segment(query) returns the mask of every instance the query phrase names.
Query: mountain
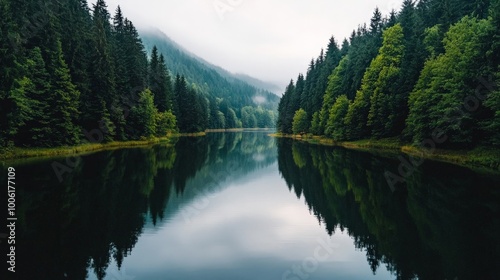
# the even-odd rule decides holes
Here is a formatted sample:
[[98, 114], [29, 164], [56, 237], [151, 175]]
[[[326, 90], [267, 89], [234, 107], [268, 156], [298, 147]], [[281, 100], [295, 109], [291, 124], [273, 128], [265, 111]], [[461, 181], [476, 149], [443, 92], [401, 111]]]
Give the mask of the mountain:
[[229, 74], [235, 77], [235, 78], [243, 81], [258, 88], [261, 88], [270, 92], [281, 95], [282, 91], [281, 87], [275, 84], [257, 79], [246, 74], [241, 73], [237, 73], [233, 74]]
[[218, 66], [212, 64], [190, 52], [185, 49], [159, 30], [154, 28], [144, 28], [139, 31], [140, 36], [147, 51], [150, 53], [153, 46], [157, 47], [159, 52], [165, 56], [165, 60], [167, 67], [174, 77], [177, 74], [184, 76], [189, 84], [194, 84], [196, 89], [200, 92], [219, 98], [226, 100], [234, 109], [240, 109], [246, 106], [260, 106], [266, 109], [276, 110], [279, 97], [271, 92], [279, 90], [277, 86], [242, 74], [233, 74], [226, 70]]

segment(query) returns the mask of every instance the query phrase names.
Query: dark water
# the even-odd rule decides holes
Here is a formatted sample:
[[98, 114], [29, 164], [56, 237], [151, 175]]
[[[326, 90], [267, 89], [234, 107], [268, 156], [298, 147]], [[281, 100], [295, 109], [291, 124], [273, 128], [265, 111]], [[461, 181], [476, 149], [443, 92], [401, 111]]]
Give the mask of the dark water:
[[[76, 158], [62, 158], [15, 165], [17, 189], [16, 260], [16, 274], [5, 279], [291, 279], [500, 279], [500, 177], [479, 174], [457, 166], [426, 161], [394, 188], [390, 188], [383, 173], [388, 171], [396, 173], [400, 161], [337, 148], [313, 146], [287, 140], [276, 140], [263, 133], [212, 133], [203, 138], [181, 138], [173, 146], [161, 145], [152, 147], [106, 151]], [[6, 181], [6, 165], [0, 179]], [[2, 239], [2, 256], [7, 250]], [[54, 171], [56, 166], [60, 177]]]

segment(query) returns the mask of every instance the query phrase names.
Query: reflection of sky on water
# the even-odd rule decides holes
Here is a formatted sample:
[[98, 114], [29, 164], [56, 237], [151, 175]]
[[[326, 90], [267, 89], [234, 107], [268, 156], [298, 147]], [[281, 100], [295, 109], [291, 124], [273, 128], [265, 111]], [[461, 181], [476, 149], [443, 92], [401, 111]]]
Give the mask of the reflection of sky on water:
[[[122, 271], [136, 280], [145, 279], [282, 279], [283, 273], [294, 265], [301, 265], [304, 260], [314, 256], [315, 249], [320, 246], [318, 239], [326, 240], [330, 238], [315, 216], [309, 213], [303, 198], [298, 200], [294, 193], [290, 192], [278, 172], [277, 163], [268, 167], [251, 173], [242, 180], [231, 178], [226, 188], [213, 196], [199, 196], [185, 204], [179, 203], [180, 209], [155, 230], [147, 230], [141, 235], [130, 256], [124, 259]], [[351, 237], [339, 231], [331, 238], [334, 248], [327, 261], [319, 264], [317, 270], [310, 274], [308, 279], [391, 279], [384, 266], [379, 267], [376, 276], [372, 274], [364, 252], [355, 249]], [[185, 210], [196, 205], [204, 207], [196, 214], [189, 216], [191, 222], [187, 222]], [[107, 279], [115, 279], [118, 274], [116, 264], [112, 263], [108, 269]], [[90, 279], [94, 279], [93, 271], [89, 271]], [[291, 275], [287, 279], [302, 279]]]

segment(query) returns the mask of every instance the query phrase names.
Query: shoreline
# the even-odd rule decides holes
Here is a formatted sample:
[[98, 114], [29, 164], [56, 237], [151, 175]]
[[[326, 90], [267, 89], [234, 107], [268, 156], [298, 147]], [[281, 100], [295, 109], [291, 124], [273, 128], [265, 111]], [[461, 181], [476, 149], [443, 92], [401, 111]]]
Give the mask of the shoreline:
[[174, 134], [174, 135], [158, 138], [143, 140], [115, 141], [104, 143], [85, 143], [72, 146], [52, 147], [44, 148], [46, 147], [17, 147], [7, 148], [0, 152], [0, 160], [5, 161], [38, 158], [48, 158], [53, 157], [81, 155], [102, 151], [126, 148], [130, 148], [154, 145], [161, 143], [170, 143], [172, 139], [183, 135]]
[[411, 156], [454, 164], [472, 168], [488, 169], [489, 171], [500, 172], [500, 149], [488, 147], [479, 147], [469, 150], [454, 150], [440, 149], [436, 148], [432, 153], [426, 153], [418, 147], [398, 140], [393, 138], [376, 140], [372, 139], [353, 141], [335, 141], [332, 139], [321, 136], [309, 136], [282, 134], [277, 133], [275, 134], [268, 134], [272, 137], [281, 138], [288, 138], [307, 143], [318, 145], [342, 147], [348, 149], [364, 151], [376, 154], [391, 154], [393, 155], [401, 153]]
[[250, 129], [240, 128], [235, 128], [231, 129], [209, 129], [205, 131], [192, 133], [179, 133], [171, 134], [167, 136], [158, 138], [159, 137], [143, 140], [115, 141], [104, 143], [83, 143], [72, 146], [48, 147], [13, 147], [0, 149], [0, 161], [9, 161], [29, 159], [54, 157], [80, 155], [101, 151], [125, 148], [130, 148], [153, 145], [168, 142], [172, 139], [180, 137], [204, 137], [207, 133], [214, 132], [241, 132], [246, 130], [257, 131], [270, 131], [271, 129], [254, 128]]

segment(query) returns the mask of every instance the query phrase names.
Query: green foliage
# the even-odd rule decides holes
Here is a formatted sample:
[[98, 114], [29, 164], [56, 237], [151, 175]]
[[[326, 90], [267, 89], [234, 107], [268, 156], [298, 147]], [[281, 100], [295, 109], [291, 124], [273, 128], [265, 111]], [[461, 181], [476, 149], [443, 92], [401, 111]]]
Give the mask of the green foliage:
[[320, 124], [318, 133], [314, 133], [320, 135], [325, 134], [326, 123], [327, 123], [329, 116], [329, 110], [333, 105], [338, 96], [343, 95], [341, 83], [343, 78], [346, 74], [346, 66], [349, 61], [349, 56], [345, 55], [342, 59], [337, 67], [336, 67], [328, 78], [328, 83], [326, 91], [323, 98], [322, 108], [319, 114]]
[[[491, 110], [491, 117], [485, 120], [483, 123], [484, 128], [488, 134], [488, 138], [489, 144], [496, 146], [500, 146], [500, 90], [498, 89], [491, 91], [488, 95], [487, 99], [485, 100], [484, 105]], [[497, 78], [500, 77], [500, 71], [496, 76]]]
[[242, 127], [247, 128], [269, 128], [275, 126], [275, 118], [273, 110], [267, 110], [259, 106], [255, 107], [247, 106], [242, 108], [241, 113], [241, 119]]
[[[447, 139], [443, 147], [473, 147], [478, 144], [498, 145], [498, 90], [493, 88], [491, 79], [498, 70], [500, 55], [499, 1], [472, 1], [458, 0], [448, 1], [428, 0], [418, 1], [404, 0], [400, 12], [394, 11], [384, 20], [377, 8], [374, 12], [369, 27], [361, 24], [342, 44], [342, 48], [335, 55], [338, 59], [328, 76], [324, 76], [326, 57], [321, 50], [320, 56], [310, 62], [305, 79], [300, 74], [296, 84], [291, 81], [279, 103], [277, 127], [280, 132], [291, 133], [294, 113], [300, 108], [313, 114], [309, 118], [309, 132], [343, 140], [396, 137], [401, 140], [417, 142], [440, 135]], [[320, 108], [316, 105], [317, 90], [326, 84]], [[336, 45], [332, 38], [329, 46]]]
[[[374, 91], [366, 93], [370, 95], [370, 108], [367, 121], [367, 125], [371, 128], [371, 135], [377, 138], [390, 136], [394, 131], [395, 121], [397, 113], [400, 108], [397, 96], [398, 90], [394, 85], [400, 74], [400, 68], [404, 50], [403, 39], [403, 30], [400, 24], [396, 25], [387, 29], [383, 33], [383, 43], [378, 55], [372, 62], [366, 73], [373, 71], [379, 74], [376, 80], [367, 80], [366, 83], [375, 83], [372, 85], [367, 85], [364, 90]], [[362, 90], [365, 85], [363, 83]]]
[[434, 26], [425, 30], [425, 35], [424, 42], [425, 48], [431, 58], [437, 57], [439, 53], [440, 54], [444, 52], [442, 41], [443, 39], [443, 35], [441, 32], [441, 27], [440, 25], [436, 25]]
[[32, 119], [30, 113], [32, 106], [30, 99], [26, 96], [28, 91], [34, 87], [30, 79], [25, 77], [21, 79], [16, 79], [12, 88], [8, 93], [7, 98], [7, 102], [11, 103], [11, 110], [7, 115], [8, 125], [8, 129], [6, 130], [6, 134], [11, 137], [17, 134], [20, 127], [26, 125], [26, 122]]
[[[171, 41], [167, 36], [159, 31], [145, 31], [141, 32], [141, 37], [145, 45], [147, 50], [151, 53], [153, 47], [156, 46], [159, 54], [164, 54], [165, 62], [174, 78], [177, 74], [184, 77], [188, 84], [197, 84], [197, 92], [209, 99], [218, 99], [225, 100], [230, 108], [239, 113], [243, 107], [250, 106], [255, 107], [260, 106], [267, 110], [275, 110], [279, 99], [276, 95], [265, 90], [260, 90], [256, 88], [257, 84], [251, 85], [242, 81], [239, 76], [230, 73], [220, 68], [198, 60], [192, 56], [181, 51], [176, 43]], [[264, 102], [256, 104], [254, 99], [257, 95], [264, 98]], [[216, 128], [210, 124], [208, 128]]]
[[314, 113], [311, 121], [310, 128], [309, 132], [315, 135], [321, 134], [320, 133], [320, 111], [319, 113], [318, 111]]
[[340, 95], [336, 100], [334, 104], [329, 111], [329, 115], [325, 131], [325, 135], [337, 141], [346, 140], [347, 132], [344, 123], [345, 116], [346, 116], [349, 109], [350, 102], [345, 95]]
[[[200, 95], [195, 89], [195, 87], [190, 87], [188, 86], [184, 77], [177, 75], [174, 87], [174, 99], [177, 106], [173, 107], [178, 111], [174, 113], [177, 118], [178, 127], [180, 132], [186, 132], [190, 133], [203, 131], [207, 128], [210, 108], [207, 99]], [[231, 127], [236, 127], [236, 119], [231, 125]]]
[[301, 88], [295, 87], [293, 80], [291, 80], [289, 84], [286, 88], [285, 92], [280, 100], [278, 107], [279, 116], [277, 122], [277, 130], [288, 134], [292, 133], [292, 127], [293, 117], [295, 113], [300, 107], [302, 90], [304, 83], [302, 75], [299, 75], [299, 79], [297, 82], [298, 86], [300, 81]]
[[461, 21], [451, 27], [444, 40], [445, 53], [427, 62], [423, 70], [415, 89], [409, 97], [410, 113], [407, 120], [408, 132], [412, 137], [414, 142], [419, 142], [426, 138], [431, 136], [434, 129], [439, 129], [450, 138], [450, 143], [459, 144], [474, 143], [473, 136], [479, 128], [475, 125], [478, 121], [474, 110], [467, 110], [464, 100], [475, 95], [474, 85], [478, 84], [477, 80], [485, 70], [486, 65], [481, 62], [487, 61], [487, 50], [484, 42], [491, 38], [492, 29], [491, 22], [487, 20], [479, 20], [475, 18], [464, 17]]
[[163, 137], [169, 135], [167, 134], [172, 133], [176, 132], [177, 128], [177, 123], [175, 115], [173, 114], [171, 110], [163, 112], [157, 112], [155, 119], [156, 129], [155, 136], [159, 137]]
[[[160, 127], [165, 131], [160, 130], [157, 134], [157, 126], [158, 112], [154, 104], [154, 98], [152, 93], [148, 88], [139, 94], [139, 99], [137, 105], [132, 108], [130, 114], [130, 118], [129, 123], [134, 129], [134, 133], [130, 136], [134, 139], [139, 139], [142, 137], [150, 138], [156, 135], [163, 134], [168, 128], [167, 124], [173, 120], [167, 120], [168, 115], [160, 116], [160, 124], [164, 127]], [[161, 120], [163, 117], [166, 120]]]
[[257, 118], [255, 117], [255, 113], [253, 107], [248, 106], [241, 108], [241, 116], [242, 126], [245, 128], [252, 128], [257, 127]]
[[307, 133], [309, 125], [309, 123], [307, 113], [304, 109], [301, 108], [295, 112], [293, 119], [292, 130], [294, 134], [300, 134]]
[[172, 90], [171, 78], [169, 74], [165, 64], [165, 60], [163, 54], [158, 55], [158, 52], [156, 46], [154, 46], [152, 51], [150, 64], [149, 65], [149, 86], [154, 95], [155, 106], [158, 108], [159, 112], [164, 112], [167, 110], [172, 108]]
[[51, 129], [51, 134], [48, 141], [54, 146], [69, 145], [73, 145], [80, 142], [80, 129], [76, 124], [80, 112], [78, 111], [79, 103], [80, 93], [72, 82], [69, 70], [64, 60], [60, 41], [55, 41], [55, 49], [52, 54], [51, 61], [53, 73], [48, 72], [51, 78], [50, 90], [48, 96], [48, 103], [50, 107], [49, 122]]

